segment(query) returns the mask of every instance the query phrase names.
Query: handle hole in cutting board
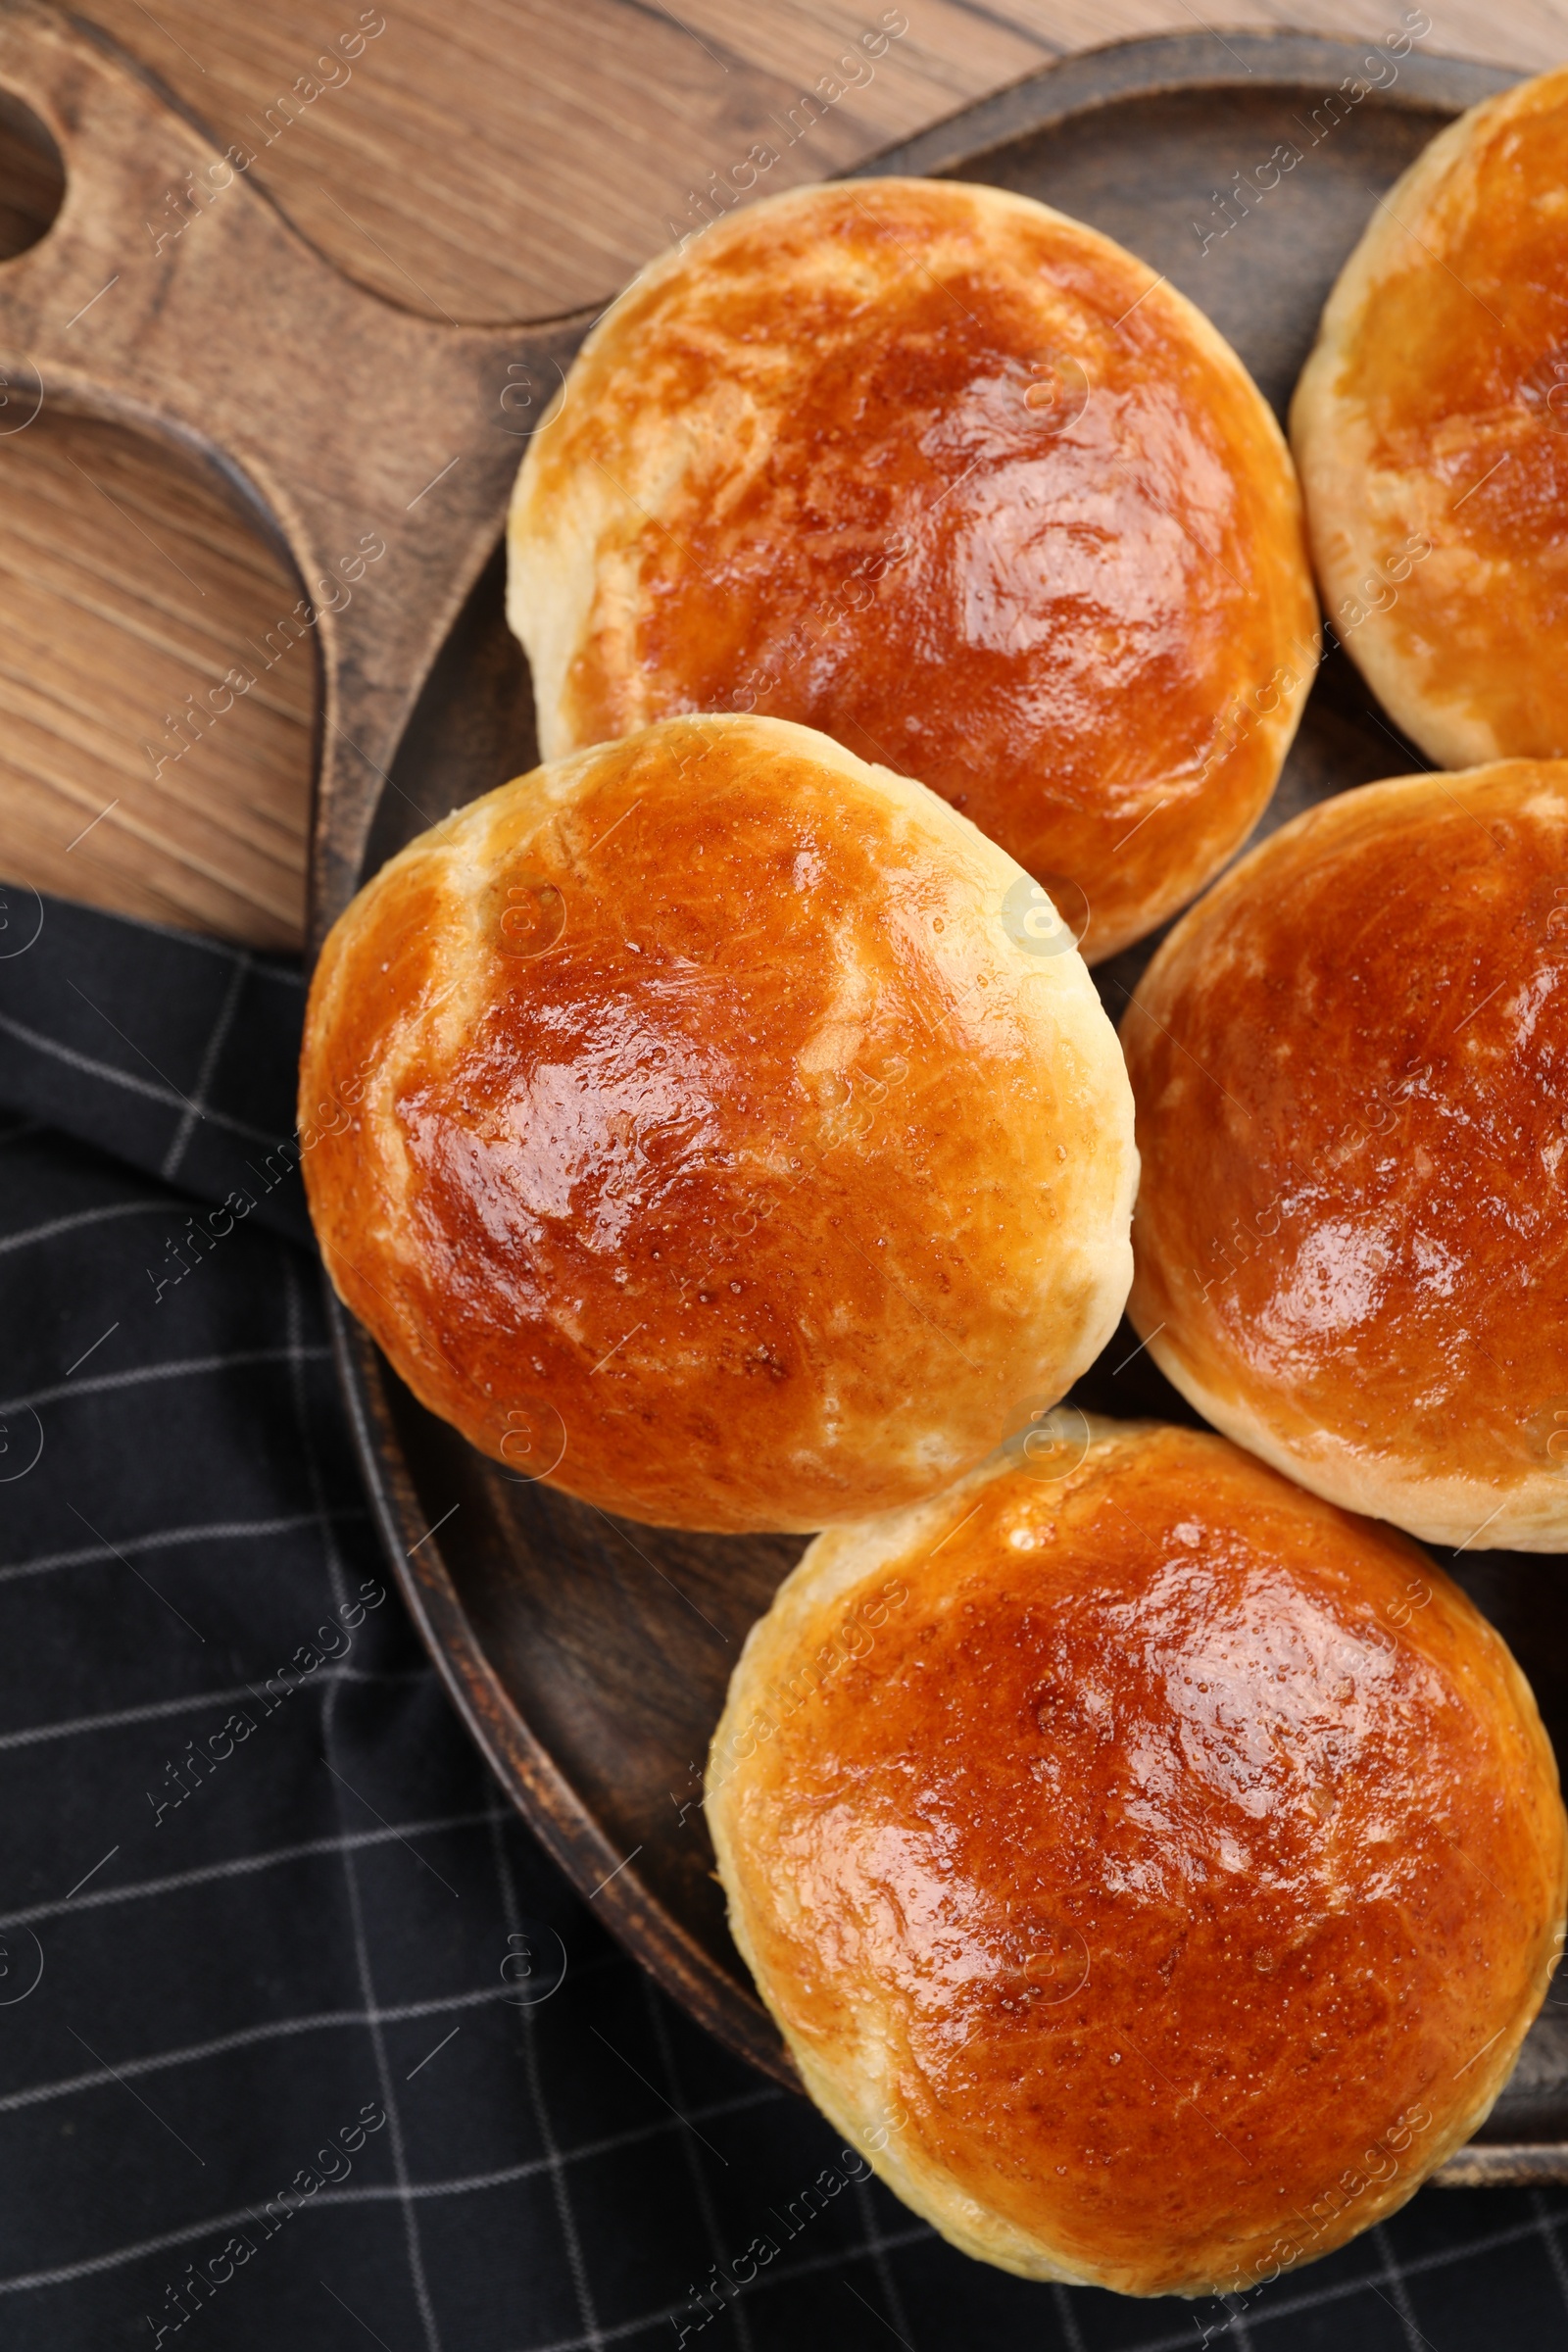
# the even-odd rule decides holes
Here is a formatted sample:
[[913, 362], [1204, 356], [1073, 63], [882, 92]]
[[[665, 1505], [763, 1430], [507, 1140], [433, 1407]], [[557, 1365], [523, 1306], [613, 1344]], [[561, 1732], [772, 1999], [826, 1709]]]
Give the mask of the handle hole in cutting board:
[[34, 247], [53, 225], [65, 197], [66, 177], [64, 163], [54, 138], [40, 119], [24, 103], [8, 92], [0, 91], [0, 266]]

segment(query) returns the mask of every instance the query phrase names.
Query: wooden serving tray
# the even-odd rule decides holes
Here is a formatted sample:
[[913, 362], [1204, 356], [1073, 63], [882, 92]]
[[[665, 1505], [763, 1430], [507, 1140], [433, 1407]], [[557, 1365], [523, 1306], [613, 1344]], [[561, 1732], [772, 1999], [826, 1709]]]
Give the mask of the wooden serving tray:
[[[514, 466], [591, 318], [585, 314], [524, 329], [440, 327], [399, 312], [326, 264], [137, 65], [38, 0], [11, 0], [0, 23], [0, 89], [33, 109], [61, 147], [70, 179], [64, 209], [43, 243], [0, 270], [0, 368], [47, 400], [171, 435], [210, 463], [297, 565], [321, 677], [310, 938], [318, 943], [363, 880], [425, 824], [536, 762], [527, 664], [504, 626], [501, 527]], [[705, 1748], [745, 1634], [802, 1549], [801, 1540], [694, 1538], [612, 1521], [564, 1495], [510, 1479], [414, 1401], [368, 1338], [334, 1303], [334, 1339], [363, 1463], [400, 1585], [455, 1703], [509, 1793], [607, 1924], [695, 2016], [768, 2074], [793, 2083], [791, 2066], [730, 1942], [699, 1800]], [[1211, 316], [1282, 415], [1331, 283], [1380, 194], [1452, 115], [1516, 79], [1510, 72], [1298, 33], [1143, 39], [1075, 58], [978, 105], [862, 168], [982, 180], [1042, 198], [1110, 233], [1167, 275]], [[1488, 2127], [1438, 2178], [1454, 2183], [1568, 2181], [1568, 2003], [1547, 2006]], [[1335, 791], [1422, 764], [1340, 653], [1325, 662], [1264, 831]], [[1568, 1595], [1547, 1560], [1490, 1552], [1449, 1563], [1521, 1657], [1561, 1753], [1568, 1752]], [[1073, 1394], [1098, 1411], [1194, 1419], [1148, 1360], [1124, 1332]], [[1096, 973], [1117, 1018], [1152, 940]], [[159, 246], [144, 222], [170, 223], [169, 190], [188, 187], [189, 226]], [[387, 550], [341, 597], [367, 534]], [[1300, 155], [1288, 173], [1268, 167], [1282, 146]]]

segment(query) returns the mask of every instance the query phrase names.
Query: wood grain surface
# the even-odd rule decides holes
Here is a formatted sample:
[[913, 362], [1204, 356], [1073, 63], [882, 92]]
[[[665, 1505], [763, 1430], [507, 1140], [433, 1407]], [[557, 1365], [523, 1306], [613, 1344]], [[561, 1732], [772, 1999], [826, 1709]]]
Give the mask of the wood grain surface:
[[[1135, 34], [1214, 24], [1181, 0], [684, 0], [678, 12], [643, 0], [409, 0], [363, 9], [352, 0], [95, 0], [85, 13], [221, 137], [255, 154], [254, 177], [339, 268], [402, 308], [459, 321], [539, 319], [609, 296], [646, 259], [703, 217], [704, 189], [762, 142], [777, 154], [767, 190], [829, 173], [1070, 51]], [[92, 903], [277, 948], [299, 942], [315, 680], [307, 653], [193, 741], [178, 712], [290, 608], [297, 591], [281, 560], [187, 463], [159, 445], [47, 409], [29, 419], [24, 387], [0, 384], [0, 874]], [[1433, 0], [1423, 47], [1536, 70], [1568, 57], [1568, 10], [1550, 0]], [[0, 257], [24, 248], [48, 224], [60, 191], [49, 154], [0, 108]], [[1287, 24], [1382, 37], [1407, 17], [1396, 0], [1301, 0], [1294, 8], [1227, 0], [1220, 26]], [[839, 74], [846, 50], [885, 24], [892, 34], [876, 61]], [[325, 42], [365, 32], [354, 61], [318, 66]], [[128, 248], [158, 235], [159, 222], [126, 221]]]

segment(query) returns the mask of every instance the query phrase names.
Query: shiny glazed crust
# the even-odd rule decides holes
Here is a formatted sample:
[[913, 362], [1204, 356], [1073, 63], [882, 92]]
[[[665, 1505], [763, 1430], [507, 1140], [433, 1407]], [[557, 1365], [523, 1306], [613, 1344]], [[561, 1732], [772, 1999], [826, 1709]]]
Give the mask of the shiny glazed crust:
[[605, 1509], [662, 1524], [721, 1530], [812, 1529], [930, 1494], [979, 1460], [1030, 1407], [1058, 1396], [1115, 1328], [1130, 1277], [1131, 1099], [1116, 1039], [1079, 957], [1014, 920], [1028, 878], [937, 797], [797, 725], [732, 716], [668, 723], [533, 772], [455, 814], [396, 857], [354, 901], [329, 935], [311, 991], [301, 1081], [303, 1166], [314, 1221], [334, 1285], [421, 1400], [520, 1478], [544, 1477]]
[[1482, 104], [1443, 130], [1376, 209], [1331, 295], [1293, 404], [1290, 428], [1307, 504], [1313, 552], [1329, 616], [1388, 710], [1433, 759], [1455, 768], [1515, 756], [1554, 758], [1568, 754], [1568, 676], [1560, 656], [1568, 617], [1568, 567], [1560, 528], [1568, 484], [1568, 72], [1561, 68]]
[[1516, 760], [1451, 775], [1396, 779], [1351, 791], [1300, 816], [1251, 853], [1176, 927], [1152, 963], [1122, 1023], [1143, 1156], [1130, 1316], [1169, 1379], [1214, 1424], [1322, 1495], [1441, 1544], [1551, 1551], [1568, 1548], [1568, 1126], [1562, 1081], [1568, 1040], [1568, 763]]
[[520, 469], [510, 516], [509, 618], [530, 655], [543, 749], [551, 758], [678, 710], [754, 710], [811, 724], [939, 791], [1069, 903], [1090, 961], [1143, 934], [1194, 894], [1244, 839], [1271, 793], [1314, 672], [1317, 621], [1297, 481], [1279, 427], [1234, 353], [1192, 304], [1111, 240], [1020, 195], [961, 183], [889, 178], [797, 190], [732, 216], [646, 270], [590, 335]]
[[1328, 2251], [1397, 2207], [1485, 2118], [1544, 1997], [1560, 1937], [1568, 1858], [1555, 1764], [1529, 1688], [1502, 1642], [1451, 1582], [1406, 1539], [1337, 1511], [1208, 1433], [1076, 1418], [1063, 1409], [1055, 1445], [1000, 1455], [934, 1501], [816, 1540], [748, 1641], [710, 1757], [708, 1810], [735, 1936], [818, 2105], [905, 2200], [962, 2250], [1020, 2274], [1148, 2294], [1239, 2291]]

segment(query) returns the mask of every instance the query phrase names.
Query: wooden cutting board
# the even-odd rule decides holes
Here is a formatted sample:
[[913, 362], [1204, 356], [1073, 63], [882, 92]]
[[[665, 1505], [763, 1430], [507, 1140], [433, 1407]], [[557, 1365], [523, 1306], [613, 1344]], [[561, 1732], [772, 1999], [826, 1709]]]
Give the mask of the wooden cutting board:
[[[706, 190], [761, 140], [779, 152], [768, 188], [834, 173], [1071, 49], [1204, 22], [1184, 0], [913, 0], [886, 11], [874, 0], [400, 0], [323, 10], [318, 1], [93, 0], [89, 20], [160, 76], [182, 106], [254, 158], [248, 172], [337, 266], [397, 306], [462, 322], [541, 319], [612, 294], [639, 265], [700, 217]], [[252, 670], [299, 593], [283, 562], [212, 483], [168, 449], [119, 428], [31, 407], [21, 383], [0, 386], [0, 875], [133, 913], [278, 948], [301, 939], [315, 678], [309, 644], [295, 647], [217, 724], [194, 723], [190, 707], [238, 663]], [[1461, 1], [1407, 13], [1393, 0], [1225, 1], [1222, 25], [1290, 24], [1370, 37], [1431, 18], [1422, 47], [1536, 70], [1568, 57], [1568, 16], [1549, 0]], [[60, 174], [24, 121], [0, 114], [0, 258], [25, 247], [54, 216]], [[126, 257], [201, 228], [199, 204], [172, 188], [152, 219], [123, 221]], [[869, 70], [838, 71], [841, 58], [882, 27], [890, 36]]]

